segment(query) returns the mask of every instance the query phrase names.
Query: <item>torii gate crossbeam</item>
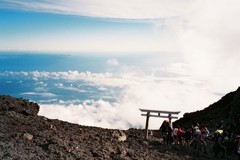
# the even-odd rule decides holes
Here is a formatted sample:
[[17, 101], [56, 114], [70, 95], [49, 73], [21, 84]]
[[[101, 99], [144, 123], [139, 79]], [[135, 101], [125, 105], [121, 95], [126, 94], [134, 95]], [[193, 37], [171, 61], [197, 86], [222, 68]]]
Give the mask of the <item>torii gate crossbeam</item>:
[[[145, 112], [145, 114], [141, 114], [141, 116], [146, 116], [145, 134], [145, 138], [148, 139], [148, 132], [149, 118], [152, 117], [167, 118], [168, 118], [170, 123], [171, 123], [172, 119], [177, 119], [179, 118], [175, 116], [171, 116], [174, 114], [178, 114], [181, 112], [179, 111], [175, 111], [177, 112], [172, 111], [168, 111], [152, 110], [144, 109], [140, 109], [141, 112]], [[166, 115], [161, 115], [164, 114]]]

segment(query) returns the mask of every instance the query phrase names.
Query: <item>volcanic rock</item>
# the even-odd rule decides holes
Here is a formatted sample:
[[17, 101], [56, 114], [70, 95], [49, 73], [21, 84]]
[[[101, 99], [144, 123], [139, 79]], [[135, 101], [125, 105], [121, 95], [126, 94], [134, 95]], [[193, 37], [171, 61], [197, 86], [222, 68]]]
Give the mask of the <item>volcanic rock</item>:
[[33, 139], [33, 135], [29, 134], [30, 133], [25, 133], [23, 136], [24, 138], [30, 141]]
[[28, 101], [30, 100], [25, 100], [21, 98], [14, 98], [10, 96], [0, 96], [0, 110], [10, 111], [14, 111], [21, 114], [28, 115], [37, 115], [39, 110], [39, 105], [36, 103]]
[[116, 138], [119, 142], [123, 142], [126, 141], [127, 137], [125, 133], [124, 132], [120, 130], [116, 130], [115, 132], [114, 130], [112, 136]]

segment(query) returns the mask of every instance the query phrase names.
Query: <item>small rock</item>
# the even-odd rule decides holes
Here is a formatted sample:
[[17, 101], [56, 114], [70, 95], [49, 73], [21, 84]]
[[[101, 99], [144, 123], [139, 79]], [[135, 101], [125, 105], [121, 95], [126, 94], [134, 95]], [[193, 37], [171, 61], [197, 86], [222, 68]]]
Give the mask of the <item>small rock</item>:
[[0, 138], [1, 138], [5, 137], [4, 133], [0, 133]]
[[55, 126], [54, 125], [50, 125], [50, 128], [53, 130], [57, 130]]
[[126, 141], [127, 137], [125, 133], [122, 132], [124, 131], [118, 130], [117, 130], [113, 132], [112, 136], [118, 139], [118, 141], [122, 142]]
[[23, 136], [24, 138], [30, 141], [33, 139], [33, 135], [29, 134], [30, 133], [25, 133]]
[[133, 149], [129, 149], [128, 148], [127, 153], [129, 156], [133, 156], [135, 152]]
[[145, 145], [149, 145], [149, 142], [147, 141], [143, 141], [141, 142]]
[[124, 157], [127, 155], [127, 151], [126, 150], [122, 150], [121, 152], [121, 156]]
[[127, 138], [125, 134], [121, 136], [118, 138], [118, 141], [122, 142], [126, 141]]

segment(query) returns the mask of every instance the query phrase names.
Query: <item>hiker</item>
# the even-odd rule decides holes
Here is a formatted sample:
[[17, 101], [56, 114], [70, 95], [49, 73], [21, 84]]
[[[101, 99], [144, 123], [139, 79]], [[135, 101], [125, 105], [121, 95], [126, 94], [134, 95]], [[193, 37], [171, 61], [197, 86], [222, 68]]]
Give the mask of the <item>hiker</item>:
[[179, 143], [178, 142], [177, 136], [178, 128], [179, 127], [175, 127], [173, 130], [173, 139], [175, 144]]
[[190, 150], [188, 149], [190, 149], [190, 145], [192, 140], [192, 129], [191, 128], [187, 129], [186, 127], [185, 131], [185, 135], [184, 136], [186, 144], [186, 149]]
[[206, 139], [209, 135], [209, 132], [206, 127], [201, 127], [199, 135], [198, 151], [199, 153], [200, 148], [203, 147], [205, 155], [207, 152], [207, 146]]
[[199, 126], [195, 126], [193, 129], [193, 136], [192, 145], [195, 150], [197, 150], [198, 153], [199, 149], [198, 151], [199, 148], [200, 143], [199, 145], [200, 142], [200, 133], [201, 133], [198, 127]]
[[173, 130], [170, 123], [168, 123], [167, 130], [167, 145], [169, 145], [173, 143]]
[[221, 154], [221, 158], [224, 158], [226, 156], [227, 144], [229, 140], [228, 136], [228, 132], [226, 131], [221, 130], [217, 130], [215, 133], [214, 137], [215, 139], [215, 143], [213, 149], [215, 158], [216, 156], [217, 158], [219, 154]]
[[167, 143], [168, 133], [169, 125], [170, 123], [166, 120], [164, 120], [162, 124], [159, 129], [159, 130], [162, 134], [162, 136], [164, 143]]
[[178, 126], [177, 139], [179, 144], [182, 145], [183, 145], [184, 141], [184, 135], [185, 133], [180, 126]]
[[197, 122], [192, 122], [192, 132], [193, 134], [197, 127], [198, 129], [199, 127], [199, 123]]

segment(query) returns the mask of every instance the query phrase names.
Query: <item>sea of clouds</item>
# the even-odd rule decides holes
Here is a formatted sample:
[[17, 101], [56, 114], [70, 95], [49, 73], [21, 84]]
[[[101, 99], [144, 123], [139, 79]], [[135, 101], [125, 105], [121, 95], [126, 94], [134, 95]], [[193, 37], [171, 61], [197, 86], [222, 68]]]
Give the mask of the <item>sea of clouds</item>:
[[[203, 81], [191, 79], [185, 73], [186, 67], [182, 64], [173, 64], [163, 69], [168, 71], [170, 76], [156, 76], [153, 74], [146, 74], [134, 72], [124, 72], [118, 74], [109, 72], [101, 73], [81, 72], [77, 71], [55, 72], [38, 71], [28, 72], [2, 72], [0, 76], [10, 79], [14, 77], [23, 82], [27, 79], [33, 80], [34, 85], [34, 89], [28, 92], [23, 92], [19, 95], [26, 96], [38, 96], [40, 105], [39, 115], [54, 119], [58, 119], [82, 125], [95, 126], [106, 128], [114, 128], [127, 129], [131, 127], [138, 128], [144, 128], [145, 122], [145, 117], [141, 116], [140, 108], [148, 109], [174, 111], [181, 111], [179, 117], [182, 117], [185, 112], [195, 111], [206, 107], [220, 98], [224, 94], [210, 89], [208, 84]], [[157, 118], [150, 118], [150, 129], [158, 129], [163, 119]], [[83, 82], [87, 86], [94, 86], [97, 91], [93, 97], [89, 96], [84, 98], [77, 96], [88, 95], [95, 90], [84, 89], [80, 87]], [[64, 93], [66, 98], [71, 94], [75, 96], [70, 99], [64, 98]], [[116, 87], [121, 89], [116, 92]], [[100, 94], [105, 91], [108, 94]], [[61, 92], [54, 92], [57, 90], [61, 90]], [[50, 80], [55, 83], [50, 84]]]

